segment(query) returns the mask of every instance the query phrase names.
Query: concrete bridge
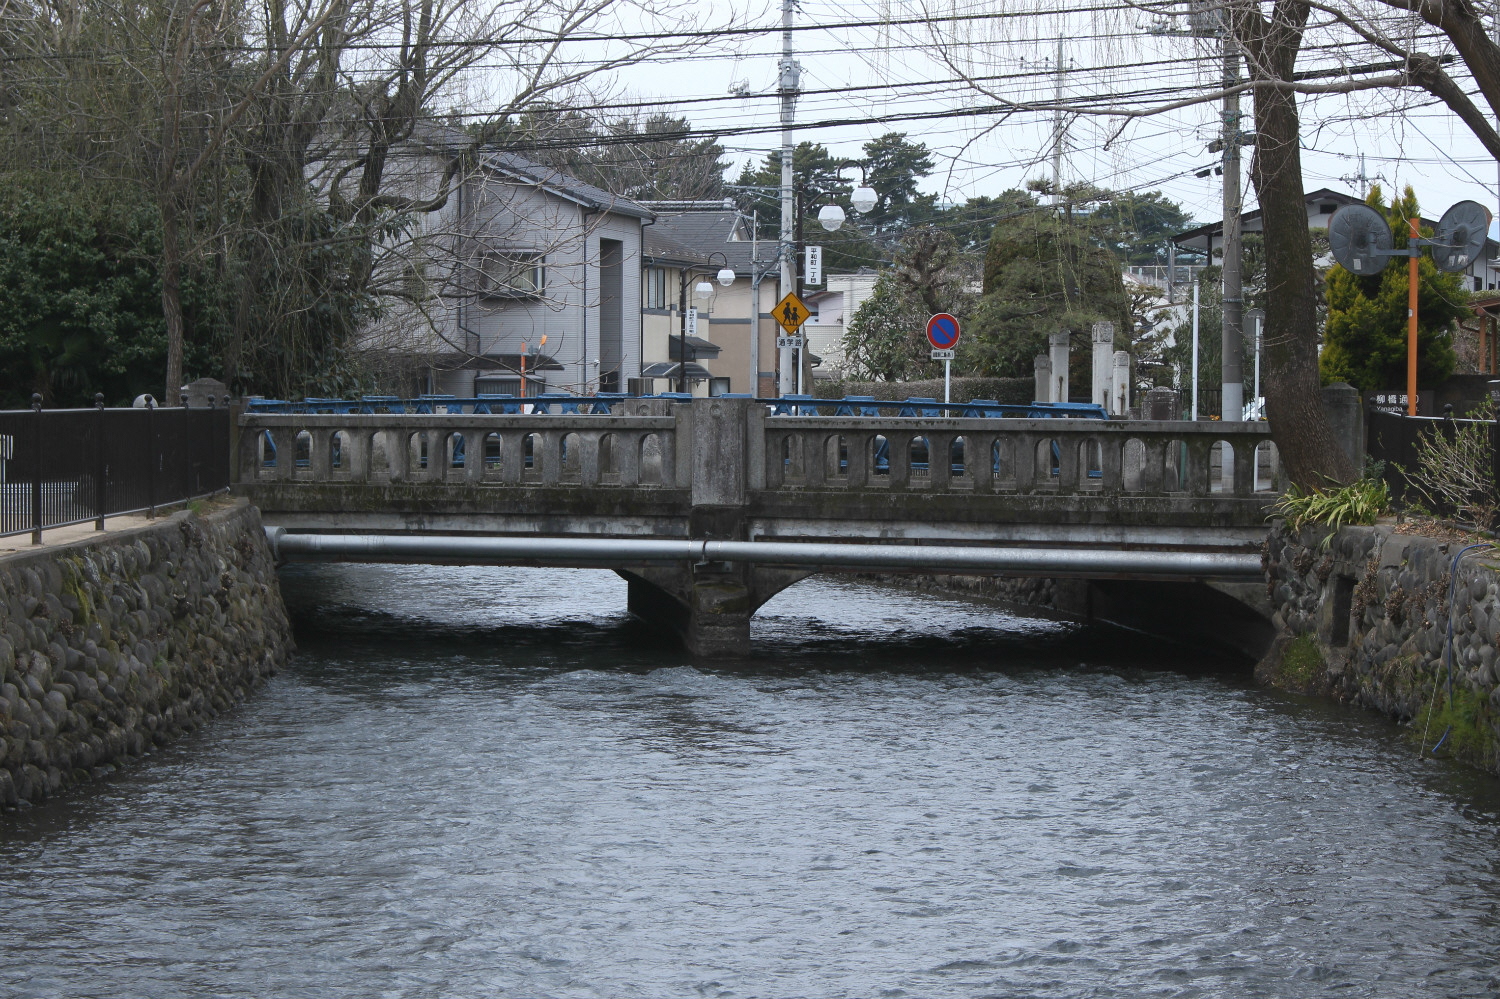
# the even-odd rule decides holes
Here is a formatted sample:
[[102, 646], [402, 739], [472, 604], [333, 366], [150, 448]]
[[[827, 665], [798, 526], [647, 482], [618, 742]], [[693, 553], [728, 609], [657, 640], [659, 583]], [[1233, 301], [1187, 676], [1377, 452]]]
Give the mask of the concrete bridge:
[[617, 402], [609, 415], [377, 414], [249, 414], [239, 420], [236, 491], [257, 505], [283, 559], [590, 566], [615, 569], [629, 581], [630, 610], [672, 627], [697, 652], [744, 652], [754, 611], [781, 589], [814, 572], [889, 570], [1145, 580], [1245, 580], [1259, 577], [1266, 506], [1275, 499], [1273, 451], [1265, 424], [866, 416], [776, 415], [754, 399], [720, 398], [680, 402], [646, 399]]

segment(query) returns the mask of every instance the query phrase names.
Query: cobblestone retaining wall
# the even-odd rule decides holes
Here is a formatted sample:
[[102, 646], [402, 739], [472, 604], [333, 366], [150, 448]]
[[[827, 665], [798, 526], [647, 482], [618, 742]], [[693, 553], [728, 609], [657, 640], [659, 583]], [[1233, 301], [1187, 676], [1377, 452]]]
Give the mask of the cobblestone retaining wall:
[[[1492, 770], [1500, 769], [1500, 693], [1496, 662], [1500, 633], [1500, 556], [1473, 551], [1459, 563], [1452, 607], [1447, 599], [1454, 559], [1466, 543], [1396, 534], [1391, 526], [1343, 528], [1323, 544], [1327, 532], [1310, 528], [1297, 535], [1278, 525], [1268, 538], [1265, 561], [1277, 641], [1256, 672], [1262, 680], [1311, 693], [1330, 693], [1340, 699], [1366, 705], [1399, 720], [1417, 720], [1439, 732], [1451, 726], [1460, 740], [1458, 754]], [[1450, 616], [1453, 630], [1452, 675], [1454, 698], [1448, 700], [1445, 652]]]
[[108, 773], [121, 762], [167, 742], [230, 707], [283, 664], [292, 645], [289, 625], [257, 511], [246, 504], [200, 516], [183, 511], [149, 527], [102, 535], [78, 543], [0, 556], [0, 805], [39, 801], [71, 784]]

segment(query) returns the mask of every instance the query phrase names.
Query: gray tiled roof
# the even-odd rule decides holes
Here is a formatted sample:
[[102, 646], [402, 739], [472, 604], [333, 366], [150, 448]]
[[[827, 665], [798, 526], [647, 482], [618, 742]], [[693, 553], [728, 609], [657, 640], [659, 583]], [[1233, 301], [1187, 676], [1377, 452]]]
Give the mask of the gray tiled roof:
[[496, 150], [488, 150], [482, 153], [482, 163], [496, 170], [551, 190], [594, 210], [645, 219], [654, 218], [654, 212], [638, 203], [583, 182], [555, 168], [533, 161], [514, 153]]
[[[747, 238], [731, 238], [736, 235], [748, 237], [748, 225], [732, 207], [720, 207], [683, 209], [680, 203], [655, 203], [646, 201], [641, 204], [654, 212], [657, 222], [646, 230], [646, 255], [673, 262], [681, 261], [680, 254], [685, 250], [693, 254], [688, 261], [705, 264], [710, 253], [718, 252], [724, 255], [730, 267], [738, 273], [748, 274], [750, 270], [752, 246], [756, 245]], [[762, 240], [758, 248], [762, 267], [766, 266], [775, 253], [775, 245]], [[652, 248], [653, 243], [663, 251], [656, 254]]]

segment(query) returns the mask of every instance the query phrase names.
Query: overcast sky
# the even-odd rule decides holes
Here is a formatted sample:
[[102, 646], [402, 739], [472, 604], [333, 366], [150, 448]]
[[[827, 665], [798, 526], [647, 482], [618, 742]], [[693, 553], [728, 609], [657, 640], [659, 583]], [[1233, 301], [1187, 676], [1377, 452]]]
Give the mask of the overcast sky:
[[[948, 22], [932, 27], [902, 25], [803, 32], [795, 37], [804, 91], [856, 86], [874, 88], [849, 94], [805, 96], [798, 104], [800, 122], [895, 114], [964, 112], [994, 99], [953, 80], [955, 66], [970, 76], [1005, 77], [985, 84], [1006, 100], [1049, 98], [1058, 86], [1053, 70], [1057, 36], [1064, 36], [1064, 95], [1153, 93], [1158, 102], [1212, 83], [1221, 75], [1216, 41], [1154, 34], [1146, 16], [1127, 9], [1106, 15], [1040, 16], [998, 22]], [[1364, 152], [1366, 174], [1391, 185], [1414, 184], [1426, 215], [1436, 217], [1452, 202], [1469, 197], [1497, 211], [1496, 165], [1452, 114], [1416, 96], [1371, 92], [1318, 98], [1304, 103], [1304, 170], [1307, 189], [1328, 187], [1359, 194], [1359, 153]], [[1203, 221], [1221, 214], [1221, 179], [1192, 176], [1218, 159], [1205, 149], [1220, 127], [1220, 107], [1214, 103], [1129, 121], [1088, 117], [1069, 125], [1063, 177], [1113, 188], [1160, 189]], [[903, 131], [932, 150], [938, 167], [921, 187], [951, 201], [999, 193], [1035, 177], [1050, 176], [1051, 115], [1021, 114], [1003, 122], [991, 113], [952, 118], [883, 124], [857, 123], [798, 132], [798, 139], [822, 142], [841, 155], [858, 156], [860, 144], [886, 131]], [[774, 94], [781, 38], [777, 33], [743, 38], [735, 53], [696, 50], [621, 72], [617, 83], [627, 95], [662, 102], [662, 110], [683, 114], [699, 127], [777, 126], [778, 104]], [[923, 15], [921, 2], [803, 0], [796, 15], [798, 24], [833, 24]], [[780, 143], [775, 131], [723, 139], [736, 163], [759, 158]], [[744, 14], [755, 25], [779, 25], [779, 8], [767, 5]], [[723, 98], [737, 82], [748, 86], [749, 97], [699, 104], [675, 104], [684, 98]], [[942, 10], [959, 13], [995, 11], [995, 4], [952, 0]], [[727, 16], [724, 4], [701, 3], [701, 26]], [[1314, 47], [1298, 66], [1328, 65], [1328, 56]], [[1370, 55], [1344, 49], [1335, 57], [1357, 61]], [[1254, 193], [1246, 181], [1247, 207], [1254, 207]], [[1247, 97], [1245, 129], [1252, 128]]]

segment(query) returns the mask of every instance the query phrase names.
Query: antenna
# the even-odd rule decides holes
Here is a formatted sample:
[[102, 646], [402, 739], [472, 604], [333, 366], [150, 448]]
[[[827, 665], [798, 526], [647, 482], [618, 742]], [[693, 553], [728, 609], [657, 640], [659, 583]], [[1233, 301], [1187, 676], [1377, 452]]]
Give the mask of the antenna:
[[1452, 272], [1462, 271], [1472, 263], [1485, 246], [1491, 215], [1485, 207], [1469, 199], [1452, 205], [1439, 221], [1431, 244], [1434, 263], [1441, 271]]
[[1365, 204], [1345, 205], [1336, 211], [1328, 226], [1330, 248], [1336, 261], [1352, 273], [1366, 277], [1382, 271], [1390, 259], [1393, 242], [1391, 228], [1381, 213]]

